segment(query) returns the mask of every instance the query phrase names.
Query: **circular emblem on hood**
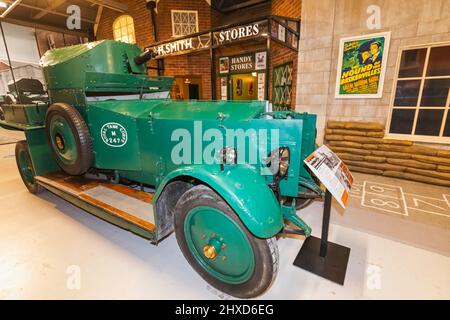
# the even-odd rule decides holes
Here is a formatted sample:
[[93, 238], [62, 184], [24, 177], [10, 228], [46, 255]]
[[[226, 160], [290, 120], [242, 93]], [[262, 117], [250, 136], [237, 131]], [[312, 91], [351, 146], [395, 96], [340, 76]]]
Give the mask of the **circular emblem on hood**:
[[121, 147], [123, 146], [127, 143], [128, 135], [126, 130], [121, 124], [117, 123], [111, 122], [103, 125], [101, 129], [101, 137], [104, 143], [109, 146], [114, 147]]

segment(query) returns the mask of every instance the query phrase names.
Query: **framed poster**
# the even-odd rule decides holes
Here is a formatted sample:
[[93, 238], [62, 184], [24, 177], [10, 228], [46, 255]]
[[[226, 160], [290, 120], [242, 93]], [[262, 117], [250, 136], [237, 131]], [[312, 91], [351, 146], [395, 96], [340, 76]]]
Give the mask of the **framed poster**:
[[223, 57], [219, 59], [219, 73], [228, 73], [229, 71], [229, 58], [227, 57]]
[[281, 40], [279, 41], [285, 42], [286, 40], [286, 30], [284, 26], [280, 25], [278, 25], [278, 37], [277, 35], [278, 40]]
[[384, 79], [386, 69], [390, 38], [390, 32], [386, 32], [346, 38], [340, 40], [336, 86], [335, 97], [347, 99], [356, 98], [382, 98]]
[[266, 68], [266, 62], [267, 52], [257, 52], [255, 55], [255, 70], [265, 70]]
[[228, 88], [227, 84], [228, 80], [227, 77], [222, 77], [220, 81], [221, 85], [221, 100], [227, 100], [228, 96]]
[[258, 82], [257, 80], [258, 86], [258, 100], [261, 101], [265, 100], [265, 73], [258, 73]]

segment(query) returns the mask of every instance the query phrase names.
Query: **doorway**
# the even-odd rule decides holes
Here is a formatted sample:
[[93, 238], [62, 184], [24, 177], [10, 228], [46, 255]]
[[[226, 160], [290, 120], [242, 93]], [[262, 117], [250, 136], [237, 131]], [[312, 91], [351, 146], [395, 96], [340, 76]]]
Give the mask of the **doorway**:
[[173, 98], [179, 100], [200, 100], [202, 96], [202, 89], [201, 80], [202, 80], [200, 76], [176, 76], [175, 78], [173, 92]]

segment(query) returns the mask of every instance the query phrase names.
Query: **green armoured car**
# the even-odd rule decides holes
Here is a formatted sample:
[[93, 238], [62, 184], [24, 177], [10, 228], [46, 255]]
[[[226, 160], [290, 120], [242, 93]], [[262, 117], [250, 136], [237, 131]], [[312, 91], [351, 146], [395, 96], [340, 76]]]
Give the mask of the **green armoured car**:
[[278, 256], [276, 236], [281, 233], [294, 233], [309, 236], [312, 230], [296, 215], [296, 204], [309, 198], [321, 196], [321, 191], [302, 162], [315, 148], [315, 116], [290, 112], [269, 112], [267, 102], [256, 101], [240, 102], [212, 101], [174, 101], [167, 99], [173, 78], [148, 76], [145, 63], [152, 56], [151, 52], [142, 52], [137, 46], [113, 41], [100, 41], [48, 51], [41, 60], [48, 88], [49, 102], [4, 106], [5, 118], [0, 124], [4, 128], [25, 131], [26, 140], [16, 144], [17, 164], [22, 178], [29, 191], [36, 194], [46, 189], [94, 215], [157, 243], [174, 231], [181, 251], [194, 269], [211, 285], [228, 294], [243, 298], [255, 297], [269, 288], [277, 272]]

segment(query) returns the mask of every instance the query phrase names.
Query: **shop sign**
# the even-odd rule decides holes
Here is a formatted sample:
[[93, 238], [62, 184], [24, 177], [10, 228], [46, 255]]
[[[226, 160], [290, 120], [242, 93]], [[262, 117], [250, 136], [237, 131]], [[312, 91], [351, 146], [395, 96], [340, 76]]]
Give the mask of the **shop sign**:
[[383, 91], [383, 85], [389, 47], [390, 32], [385, 32], [341, 39], [339, 50], [338, 65], [335, 98], [381, 98]]
[[223, 57], [219, 58], [219, 73], [222, 74], [243, 73], [256, 70], [265, 70], [266, 66], [267, 52], [258, 52], [257, 54], [253, 53], [242, 55]]
[[214, 42], [214, 46], [222, 45], [232, 43], [236, 41], [253, 38], [266, 35], [268, 31], [267, 20], [256, 22], [246, 25], [238, 26], [214, 32], [213, 33]]
[[156, 53], [156, 58], [159, 58], [167, 56], [171, 56], [189, 53], [189, 52], [202, 50], [210, 48], [210, 33], [206, 33], [193, 37], [186, 38], [173, 41], [154, 46], [147, 47], [146, 50], [151, 50]]

